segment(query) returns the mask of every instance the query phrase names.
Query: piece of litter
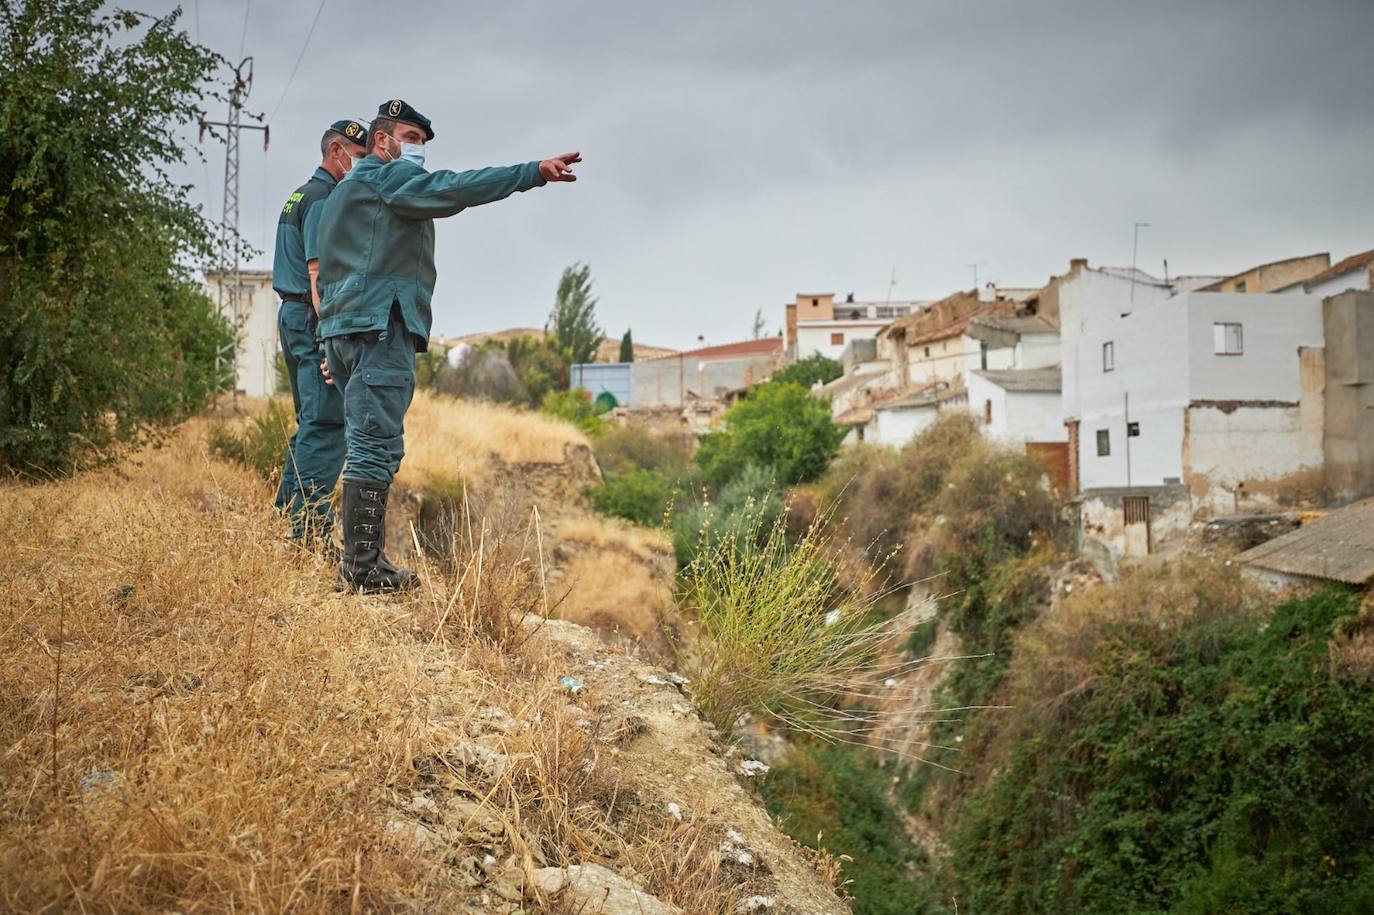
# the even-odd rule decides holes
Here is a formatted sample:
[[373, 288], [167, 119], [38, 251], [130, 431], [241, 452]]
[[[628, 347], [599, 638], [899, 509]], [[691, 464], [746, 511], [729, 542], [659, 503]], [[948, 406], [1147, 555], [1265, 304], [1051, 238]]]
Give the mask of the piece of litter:
[[765, 775], [771, 767], [759, 760], [748, 759], [741, 762], [738, 769], [741, 774], [747, 777], [753, 777]]
[[835, 609], [826, 613], [824, 620], [824, 625], [828, 626], [832, 626], [839, 622], [841, 614], [840, 609]]
[[584, 683], [576, 678], [569, 676], [563, 676], [559, 682], [562, 687], [564, 687], [569, 695], [575, 695], [584, 689]]
[[894, 678], [886, 678], [884, 681], [884, 686], [889, 688], [897, 685], [897, 680]]
[[683, 818], [681, 806], [674, 802], [669, 802], [666, 806], [667, 812], [677, 821], [681, 822]]
[[96, 787], [111, 784], [118, 780], [118, 773], [110, 770], [93, 770], [82, 778], [80, 784], [81, 790], [86, 791]]

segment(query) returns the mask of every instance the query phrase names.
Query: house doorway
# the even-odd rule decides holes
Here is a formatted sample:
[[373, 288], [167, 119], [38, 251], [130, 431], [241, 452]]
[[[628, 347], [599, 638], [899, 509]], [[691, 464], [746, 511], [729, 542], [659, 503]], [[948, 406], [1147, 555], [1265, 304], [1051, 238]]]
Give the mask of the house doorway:
[[1150, 503], [1148, 496], [1124, 496], [1122, 500], [1124, 527], [1124, 554], [1128, 556], [1147, 556], [1152, 550]]

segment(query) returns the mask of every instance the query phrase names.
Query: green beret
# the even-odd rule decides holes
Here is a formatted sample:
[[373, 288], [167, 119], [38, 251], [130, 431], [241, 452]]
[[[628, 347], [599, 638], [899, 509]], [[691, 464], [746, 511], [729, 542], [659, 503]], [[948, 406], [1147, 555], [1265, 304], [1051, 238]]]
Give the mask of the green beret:
[[435, 136], [430, 120], [421, 114], [405, 101], [400, 99], [394, 99], [380, 104], [377, 116], [417, 127], [424, 131], [427, 141], [432, 140]]
[[361, 147], [366, 147], [367, 135], [368, 131], [365, 125], [357, 121], [345, 119], [337, 121], [330, 125], [330, 130], [340, 133], [348, 140]]

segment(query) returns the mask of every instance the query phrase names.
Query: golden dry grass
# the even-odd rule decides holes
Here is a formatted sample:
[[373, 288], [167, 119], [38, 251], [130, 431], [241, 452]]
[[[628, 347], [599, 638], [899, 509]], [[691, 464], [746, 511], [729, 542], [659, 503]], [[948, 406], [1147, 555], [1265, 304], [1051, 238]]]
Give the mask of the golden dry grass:
[[484, 479], [488, 475], [491, 455], [495, 454], [505, 463], [561, 462], [568, 445], [588, 445], [585, 436], [572, 425], [539, 414], [486, 403], [454, 399], [418, 389], [406, 418], [406, 452], [398, 477], [399, 482], [413, 488], [421, 488], [459, 478], [472, 481]]
[[669, 646], [663, 628], [674, 625], [676, 618], [672, 590], [675, 569], [671, 541], [661, 532], [637, 527], [619, 519], [587, 514], [574, 514], [557, 519], [552, 533], [557, 543], [554, 552], [559, 570], [557, 616], [593, 628], [615, 641], [617, 636], [646, 648], [650, 657], [669, 658]]
[[601, 550], [623, 551], [644, 562], [658, 564], [666, 557], [671, 560], [673, 547], [670, 538], [660, 530], [642, 528], [619, 519], [593, 514], [581, 513], [560, 518], [557, 525], [557, 534], [559, 539]]
[[[510, 616], [541, 604], [537, 559], [520, 543], [460, 545], [447, 578], [429, 568], [426, 587], [409, 597], [363, 598], [333, 593], [331, 568], [284, 543], [266, 483], [206, 454], [203, 423], [194, 423], [162, 448], [105, 470], [54, 484], [8, 486], [0, 533], [12, 547], [0, 556], [4, 608], [0, 620], [0, 908], [17, 911], [468, 911], [486, 854], [517, 891], [480, 911], [548, 911], [540, 900], [520, 894], [524, 874], [537, 865], [601, 860], [635, 872], [646, 886], [690, 912], [732, 912], [740, 893], [721, 872], [705, 824], [682, 825], [637, 807], [604, 758], [607, 744], [566, 696]], [[454, 749], [479, 743], [505, 761], [487, 770]]]

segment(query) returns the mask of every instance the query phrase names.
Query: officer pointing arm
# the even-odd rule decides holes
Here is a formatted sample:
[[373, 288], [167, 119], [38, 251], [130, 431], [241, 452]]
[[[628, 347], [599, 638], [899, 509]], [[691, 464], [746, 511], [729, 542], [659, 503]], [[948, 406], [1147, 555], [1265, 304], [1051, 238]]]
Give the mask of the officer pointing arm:
[[430, 121], [402, 99], [382, 103], [368, 130], [367, 153], [329, 198], [321, 215], [319, 263], [319, 335], [324, 342], [328, 371], [343, 394], [347, 454], [343, 480], [343, 555], [339, 569], [340, 586], [361, 592], [411, 588], [419, 582], [413, 570], [395, 567], [383, 553], [388, 492], [404, 453], [404, 418], [413, 395], [415, 354], [428, 348], [435, 281], [433, 221], [553, 182], [574, 182], [571, 166], [582, 160], [577, 152], [522, 164], [457, 172], [425, 170], [426, 145], [435, 135]]

